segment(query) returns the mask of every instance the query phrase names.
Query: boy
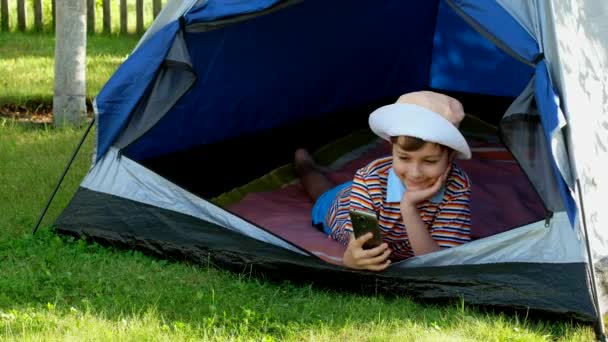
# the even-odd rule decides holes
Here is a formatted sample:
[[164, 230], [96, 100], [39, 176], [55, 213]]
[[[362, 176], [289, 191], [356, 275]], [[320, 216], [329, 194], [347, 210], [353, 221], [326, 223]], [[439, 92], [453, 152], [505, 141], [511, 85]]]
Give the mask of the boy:
[[[392, 262], [454, 246], [470, 241], [470, 212], [469, 207], [471, 192], [468, 176], [452, 162], [455, 157], [470, 158], [472, 153], [457, 126], [464, 116], [462, 106], [457, 100], [442, 94], [424, 91], [402, 95], [395, 104], [384, 106], [370, 114], [369, 123], [373, 132], [392, 143], [392, 155], [375, 160], [357, 171], [353, 181], [336, 186], [321, 172], [306, 150], [300, 149], [295, 152], [295, 167], [305, 189], [311, 198], [316, 201], [312, 213], [314, 225], [322, 226], [326, 233], [347, 247], [343, 257], [343, 264], [350, 268], [378, 271], [386, 269]], [[382, 245], [369, 249], [362, 249], [363, 244], [372, 238], [371, 232], [355, 239], [349, 215], [351, 208], [375, 213], [384, 239]]]

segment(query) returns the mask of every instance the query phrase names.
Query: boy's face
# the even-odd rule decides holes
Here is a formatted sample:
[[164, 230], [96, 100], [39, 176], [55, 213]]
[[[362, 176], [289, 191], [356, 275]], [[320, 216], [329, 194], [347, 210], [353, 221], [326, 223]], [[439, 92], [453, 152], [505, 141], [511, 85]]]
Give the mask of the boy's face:
[[426, 143], [419, 149], [415, 151], [406, 151], [397, 143], [392, 143], [393, 168], [395, 173], [403, 182], [408, 190], [416, 191], [431, 187], [446, 170], [450, 164], [449, 155], [449, 149], [434, 143]]

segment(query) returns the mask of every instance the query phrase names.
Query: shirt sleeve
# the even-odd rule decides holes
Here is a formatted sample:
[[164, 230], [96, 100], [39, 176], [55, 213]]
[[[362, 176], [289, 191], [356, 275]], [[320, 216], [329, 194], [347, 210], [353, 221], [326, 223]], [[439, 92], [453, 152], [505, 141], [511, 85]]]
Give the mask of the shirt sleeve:
[[466, 186], [453, 192], [449, 197], [446, 202], [441, 205], [432, 224], [431, 235], [440, 247], [447, 248], [457, 246], [471, 241], [471, 216], [470, 211], [471, 189], [468, 180], [465, 175]]
[[353, 231], [350, 219], [349, 212], [352, 209], [365, 210], [363, 211], [375, 212], [373, 203], [368, 188], [370, 183], [364, 168], [358, 170], [355, 175], [352, 184], [348, 201], [348, 205], [342, 206], [338, 210], [343, 210], [347, 212], [336, 215], [336, 226], [331, 235], [333, 239], [344, 245], [348, 244], [351, 235]]
[[375, 209], [374, 203], [371, 197], [370, 188], [373, 188], [375, 182], [370, 181], [370, 180], [363, 171], [363, 169], [359, 169], [356, 173], [354, 177], [353, 184], [351, 189], [350, 200], [350, 209], [354, 209], [372, 212], [376, 212], [376, 207]]

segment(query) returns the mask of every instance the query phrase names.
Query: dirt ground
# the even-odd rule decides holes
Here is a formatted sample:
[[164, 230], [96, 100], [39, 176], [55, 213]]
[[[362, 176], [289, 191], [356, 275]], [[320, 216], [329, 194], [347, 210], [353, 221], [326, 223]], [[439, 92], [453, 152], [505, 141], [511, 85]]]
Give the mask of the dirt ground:
[[35, 107], [16, 105], [0, 105], [0, 117], [9, 118], [19, 121], [38, 123], [52, 123], [52, 105], [38, 105]]
[[[51, 124], [53, 119], [52, 108], [52, 104], [47, 104], [27, 105], [29, 106], [8, 104], [6, 105], [0, 105], [0, 118], [9, 118], [21, 122], [28, 122], [38, 124]], [[87, 105], [88, 116], [92, 118], [93, 114], [89, 105]]]

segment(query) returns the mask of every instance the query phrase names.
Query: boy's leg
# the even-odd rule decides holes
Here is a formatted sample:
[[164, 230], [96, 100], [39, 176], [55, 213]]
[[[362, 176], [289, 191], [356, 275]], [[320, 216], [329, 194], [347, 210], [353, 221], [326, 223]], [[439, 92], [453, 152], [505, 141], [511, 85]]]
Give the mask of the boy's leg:
[[296, 174], [298, 175], [305, 190], [314, 203], [319, 196], [325, 192], [333, 188], [336, 185], [322, 172], [320, 167], [315, 162], [310, 155], [305, 149], [299, 149], [295, 151], [294, 163]]

